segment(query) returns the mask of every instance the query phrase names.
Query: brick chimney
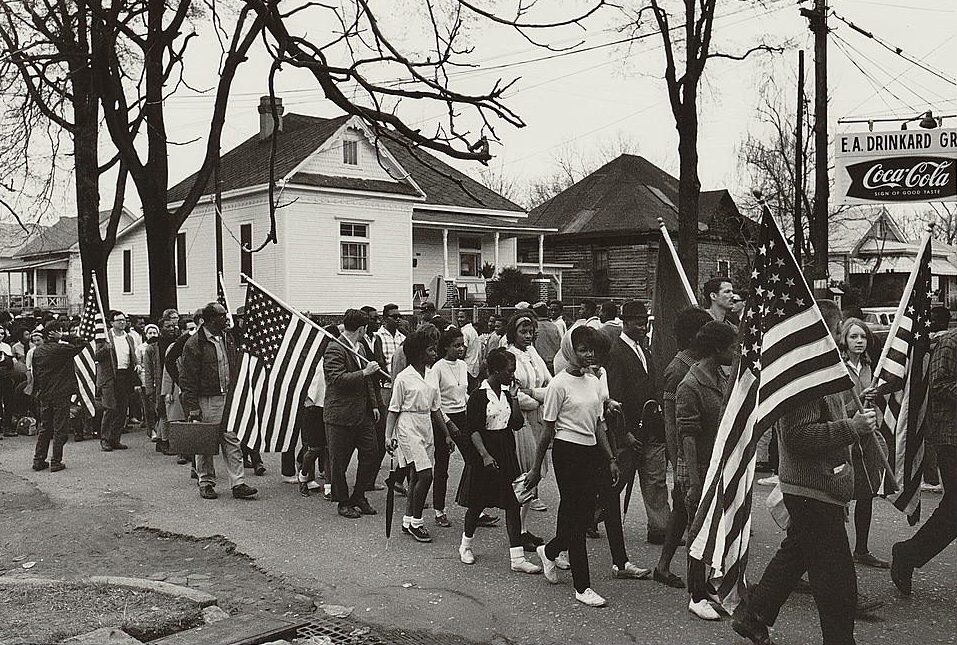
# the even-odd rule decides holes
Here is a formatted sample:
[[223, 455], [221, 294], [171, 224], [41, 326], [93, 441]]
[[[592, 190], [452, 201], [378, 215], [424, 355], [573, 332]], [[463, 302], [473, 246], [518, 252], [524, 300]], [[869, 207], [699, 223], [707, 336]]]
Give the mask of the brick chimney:
[[[259, 139], [264, 140], [270, 137], [273, 132], [274, 124], [272, 113], [270, 96], [262, 96], [258, 107], [258, 111], [260, 116], [260, 126]], [[278, 131], [283, 132], [283, 116], [284, 110], [281, 97], [275, 97], [276, 112], [278, 117]]]

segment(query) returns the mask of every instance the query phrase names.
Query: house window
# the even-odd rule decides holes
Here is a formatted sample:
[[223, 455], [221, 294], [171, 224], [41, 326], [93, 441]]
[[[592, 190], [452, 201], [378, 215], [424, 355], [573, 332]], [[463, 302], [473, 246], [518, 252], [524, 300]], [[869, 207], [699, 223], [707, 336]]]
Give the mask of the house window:
[[344, 140], [342, 149], [343, 151], [343, 163], [349, 165], [358, 165], [358, 140]]
[[176, 255], [175, 263], [176, 277], [176, 283], [178, 287], [182, 286], [184, 287], [188, 285], [187, 274], [187, 233], [181, 232], [176, 235], [176, 245], [175, 249]]
[[369, 272], [369, 224], [340, 222], [340, 244], [341, 270], [353, 272]]
[[609, 253], [607, 249], [593, 249], [592, 254], [592, 259], [593, 295], [604, 296], [609, 294], [610, 288], [609, 265]]
[[717, 271], [716, 276], [720, 276], [729, 277], [731, 272], [731, 265], [730, 260], [726, 260], [718, 259], [717, 262]]
[[54, 295], [58, 293], [58, 287], [57, 272], [49, 269], [46, 273], [46, 278], [47, 288], [46, 293], [49, 295]]
[[482, 260], [482, 241], [480, 237], [460, 237], [458, 241], [459, 250], [460, 277], [477, 277], [481, 276]]
[[132, 249], [125, 249], [122, 253], [122, 276], [123, 294], [133, 294], [133, 277], [132, 254]]
[[252, 223], [240, 224], [241, 255], [240, 260], [241, 283], [245, 284], [246, 280], [241, 276], [253, 277], [253, 256], [252, 252], [246, 249], [251, 249], [252, 243]]

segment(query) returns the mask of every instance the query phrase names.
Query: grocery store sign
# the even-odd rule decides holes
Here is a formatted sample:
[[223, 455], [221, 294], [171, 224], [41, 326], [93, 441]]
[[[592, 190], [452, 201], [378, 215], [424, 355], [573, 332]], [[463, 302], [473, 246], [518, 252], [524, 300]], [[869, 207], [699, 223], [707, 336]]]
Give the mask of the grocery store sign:
[[836, 181], [834, 195], [836, 203], [853, 204], [919, 202], [940, 201], [957, 202], [957, 129], [953, 128], [928, 130], [910, 130], [840, 134], [835, 143]]

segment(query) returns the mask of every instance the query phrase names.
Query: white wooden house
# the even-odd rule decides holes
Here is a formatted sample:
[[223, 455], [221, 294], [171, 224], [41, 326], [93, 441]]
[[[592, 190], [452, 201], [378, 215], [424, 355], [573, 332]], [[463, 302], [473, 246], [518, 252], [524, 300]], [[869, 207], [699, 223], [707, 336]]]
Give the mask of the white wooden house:
[[[484, 292], [483, 263], [492, 263], [498, 268], [516, 265], [516, 238], [540, 238], [552, 229], [528, 225], [525, 210], [427, 153], [380, 140], [379, 145], [359, 119], [347, 116], [329, 119], [295, 114], [281, 115], [279, 132], [275, 135], [266, 97], [259, 107], [260, 131], [221, 157], [220, 174], [224, 248], [224, 278], [231, 307], [243, 304], [244, 288], [239, 274], [244, 273], [302, 311], [333, 313], [355, 306], [395, 303], [404, 310], [412, 309], [414, 290], [420, 290], [439, 274], [461, 295]], [[211, 180], [202, 199], [180, 229], [176, 243], [178, 302], [180, 310], [196, 309], [216, 297], [214, 184]], [[120, 233], [109, 263], [111, 302], [118, 309], [141, 314], [150, 310], [145, 230], [141, 219]], [[254, 254], [241, 250], [260, 245], [269, 231], [268, 194], [269, 161], [272, 137], [277, 136], [276, 176], [278, 180], [277, 242]], [[168, 191], [171, 208], [177, 206], [195, 181], [191, 176]]]

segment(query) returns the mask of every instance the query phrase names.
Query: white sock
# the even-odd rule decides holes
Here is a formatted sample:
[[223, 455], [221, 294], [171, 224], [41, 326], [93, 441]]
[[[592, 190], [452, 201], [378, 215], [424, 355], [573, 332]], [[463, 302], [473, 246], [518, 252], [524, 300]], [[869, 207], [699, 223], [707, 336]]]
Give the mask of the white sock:
[[403, 515], [402, 522], [403, 529], [404, 528], [409, 528], [412, 524], [413, 517], [407, 515]]
[[461, 540], [461, 546], [463, 549], [472, 547], [473, 539], [474, 541], [474, 535], [472, 538], [468, 537], [463, 533]]
[[324, 494], [331, 494], [332, 489], [331, 484], [324, 484]]
[[424, 523], [422, 518], [418, 518], [412, 517], [410, 519], [411, 526], [416, 528], [420, 528], [422, 527]]
[[510, 556], [510, 560], [512, 564], [517, 564], [525, 561], [524, 549], [521, 545], [517, 547], [510, 547], [509, 550]]
[[446, 514], [445, 509], [435, 509], [434, 513], [436, 517], [438, 517]]

